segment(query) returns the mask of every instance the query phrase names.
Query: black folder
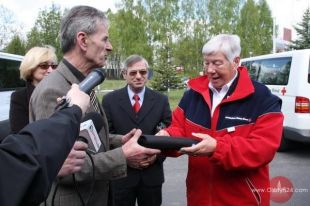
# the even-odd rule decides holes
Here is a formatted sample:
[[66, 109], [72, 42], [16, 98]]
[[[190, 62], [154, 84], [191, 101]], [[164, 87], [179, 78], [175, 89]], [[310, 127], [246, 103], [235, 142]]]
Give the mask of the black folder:
[[196, 144], [200, 142], [199, 140], [182, 137], [159, 136], [149, 135], [140, 135], [142, 136], [138, 139], [138, 143], [143, 146], [149, 148], [164, 150], [178, 150], [183, 147], [189, 147]]

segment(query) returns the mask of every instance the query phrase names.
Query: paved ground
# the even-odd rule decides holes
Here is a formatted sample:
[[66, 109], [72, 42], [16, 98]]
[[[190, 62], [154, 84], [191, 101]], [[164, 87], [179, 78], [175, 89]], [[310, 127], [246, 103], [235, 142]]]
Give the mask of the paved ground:
[[[309, 173], [310, 169], [310, 145], [306, 145], [308, 146], [303, 146], [292, 151], [284, 153], [277, 153], [274, 160], [270, 163], [270, 177], [283, 176], [289, 179], [293, 184], [296, 189], [306, 189], [306, 191], [299, 192], [295, 192], [291, 198], [288, 202], [279, 204], [271, 202], [271, 206], [310, 206], [310, 177]], [[178, 158], [167, 158], [164, 164], [165, 174], [165, 178], [166, 180], [163, 186], [163, 202], [162, 206], [186, 206], [186, 191], [185, 182], [187, 170], [187, 156], [183, 156]]]
[[165, 178], [165, 182], [163, 186], [163, 202], [162, 206], [185, 206], [186, 204], [186, 191], [185, 182], [187, 171], [187, 156], [180, 156], [182, 157], [174, 158], [167, 158], [164, 163]]

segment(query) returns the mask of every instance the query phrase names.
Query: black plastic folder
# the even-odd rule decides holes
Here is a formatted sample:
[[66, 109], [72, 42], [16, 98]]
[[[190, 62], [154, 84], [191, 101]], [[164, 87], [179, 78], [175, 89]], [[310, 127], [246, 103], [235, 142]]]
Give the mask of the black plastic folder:
[[183, 147], [189, 147], [201, 141], [193, 139], [182, 137], [174, 137], [164, 136], [144, 135], [140, 135], [142, 136], [138, 139], [138, 143], [143, 146], [149, 148], [164, 150], [178, 150]]

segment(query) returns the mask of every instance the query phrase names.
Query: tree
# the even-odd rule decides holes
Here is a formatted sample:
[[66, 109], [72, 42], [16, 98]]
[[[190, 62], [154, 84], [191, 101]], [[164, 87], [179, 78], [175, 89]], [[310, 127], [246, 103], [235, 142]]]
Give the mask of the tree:
[[28, 50], [33, 47], [41, 45], [43, 45], [42, 40], [40, 36], [40, 33], [36, 27], [33, 27], [29, 33], [27, 35], [27, 42], [26, 46], [27, 50]]
[[16, 34], [13, 38], [8, 44], [4, 50], [5, 52], [14, 54], [25, 55], [26, 51], [25, 46], [25, 44], [21, 38], [17, 35]]
[[182, 66], [184, 70], [183, 74], [191, 76], [197, 76], [198, 71], [202, 69], [202, 52], [201, 54], [202, 47], [208, 38], [209, 34], [208, 30], [209, 26], [206, 19], [207, 13], [207, 0], [196, 1], [194, 0], [182, 0], [180, 9], [181, 17], [180, 26], [182, 29], [173, 45], [173, 54], [174, 64], [178, 66]]
[[258, 24], [259, 30], [258, 40], [259, 44], [257, 46], [257, 51], [256, 49], [257, 54], [265, 54], [269, 53], [272, 49], [273, 41], [272, 37], [273, 35], [273, 21], [271, 11], [266, 1], [267, 0], [260, 0], [258, 3], [259, 21], [259, 26]]
[[[175, 84], [175, 72], [173, 63], [173, 38], [175, 38], [179, 32], [179, 5], [177, 0], [161, 0], [157, 1], [145, 0], [139, 0], [135, 1], [131, 0], [123, 0], [120, 8], [116, 14], [108, 15], [111, 22], [110, 33], [111, 41], [114, 46], [114, 51], [112, 56], [113, 60], [123, 59], [127, 56], [134, 53], [142, 55], [148, 60], [150, 65], [154, 70], [154, 76], [162, 76], [154, 79], [162, 81], [155, 85], [164, 85], [164, 82], [169, 82], [169, 84]], [[162, 71], [165, 75], [161, 75]]]
[[16, 20], [13, 12], [5, 7], [1, 5], [0, 6], [0, 51], [8, 44], [15, 34], [20, 34], [21, 28], [21, 27], [17, 22]]
[[261, 0], [257, 5], [254, 0], [247, 0], [247, 2], [243, 5], [238, 23], [237, 22], [236, 32], [239, 36], [241, 40], [241, 46], [242, 50], [241, 55], [243, 58], [248, 57], [252, 55], [259, 55], [263, 54], [270, 53], [272, 46], [272, 19], [270, 10], [265, 0]]
[[152, 82], [152, 87], [157, 90], [161, 91], [165, 91], [169, 88], [176, 88], [181, 80], [177, 77], [174, 62], [173, 45], [174, 39], [176, 39], [181, 32], [180, 21], [180, 5], [179, 1], [175, 0], [162, 0], [156, 1], [146, 0], [142, 0], [140, 4], [144, 6], [146, 13], [147, 30], [149, 38], [154, 49], [153, 53], [154, 63], [153, 61], [154, 74], [154, 78]]
[[51, 7], [40, 11], [37, 18], [34, 26], [28, 34], [27, 36], [28, 38], [27, 46], [27, 50], [34, 46], [50, 45], [54, 47], [56, 50], [56, 54], [59, 60], [60, 58], [61, 60], [62, 55], [59, 38], [60, 24], [62, 13], [59, 6], [52, 4]]
[[[176, 73], [175, 67], [174, 67], [167, 61], [166, 60], [170, 58], [167, 56], [160, 56], [160, 58], [157, 63], [155, 69], [155, 74], [153, 80], [151, 84], [154, 89], [158, 91], [168, 91], [169, 89], [173, 89], [178, 88], [181, 83], [181, 81], [178, 77]], [[168, 55], [168, 52], [164, 51], [166, 52], [159, 52], [159, 53]]]
[[296, 39], [298, 40], [293, 41], [292, 44], [291, 48], [296, 49], [306, 49], [310, 48], [310, 8], [307, 8], [304, 14], [301, 22], [297, 24], [298, 25], [294, 27], [297, 33], [298, 38]]
[[137, 11], [141, 9], [137, 6], [132, 8], [132, 7], [120, 9], [117, 13], [114, 14], [108, 11], [108, 17], [110, 21], [110, 27], [109, 31], [111, 42], [113, 46], [113, 51], [111, 56], [110, 54], [110, 59], [112, 64], [110, 66], [114, 69], [118, 69], [120, 66], [120, 62], [128, 56], [134, 54], [142, 55], [146, 59], [151, 63], [152, 61], [152, 48], [149, 42], [146, 30], [146, 23]]
[[113, 68], [120, 68], [120, 61], [130, 54], [136, 53], [142, 55], [150, 62], [150, 66], [154, 69], [154, 77], [152, 86], [159, 90], [166, 89], [169, 81], [169, 88], [177, 87], [176, 79], [180, 79], [180, 75], [176, 73], [175, 68], [180, 66], [184, 68], [188, 76], [195, 76], [202, 68], [202, 55], [201, 51], [203, 46], [211, 37], [220, 33], [236, 33], [241, 37], [242, 53], [244, 57], [257, 54], [269, 53], [272, 46], [272, 20], [270, 10], [265, 0], [261, 0], [256, 4], [254, 0], [220, 0], [216, 1], [204, 0], [159, 0], [155, 1], [149, 0], [122, 0], [119, 9], [116, 13], [109, 13], [109, 18], [111, 22], [110, 35], [114, 50], [110, 59], [114, 62], [119, 62], [114, 64]]
[[238, 19], [239, 17], [240, 5], [242, 1], [238, 0], [218, 0], [214, 1], [210, 0], [208, 4], [208, 14], [209, 12], [208, 18], [210, 26], [209, 27], [209, 31], [211, 35], [216, 35], [222, 33], [234, 33], [234, 30], [237, 24]]

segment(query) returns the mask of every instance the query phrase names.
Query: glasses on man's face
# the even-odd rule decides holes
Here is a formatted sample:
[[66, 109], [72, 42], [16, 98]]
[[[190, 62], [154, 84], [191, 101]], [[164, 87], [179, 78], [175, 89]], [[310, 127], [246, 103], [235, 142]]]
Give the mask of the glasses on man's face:
[[128, 72], [129, 76], [136, 76], [138, 72], [141, 76], [143, 76], [147, 74], [147, 70], [132, 70]]
[[56, 69], [58, 65], [56, 64], [39, 64], [38, 67], [40, 67], [40, 68], [45, 70], [49, 69], [50, 66], [54, 71]]

